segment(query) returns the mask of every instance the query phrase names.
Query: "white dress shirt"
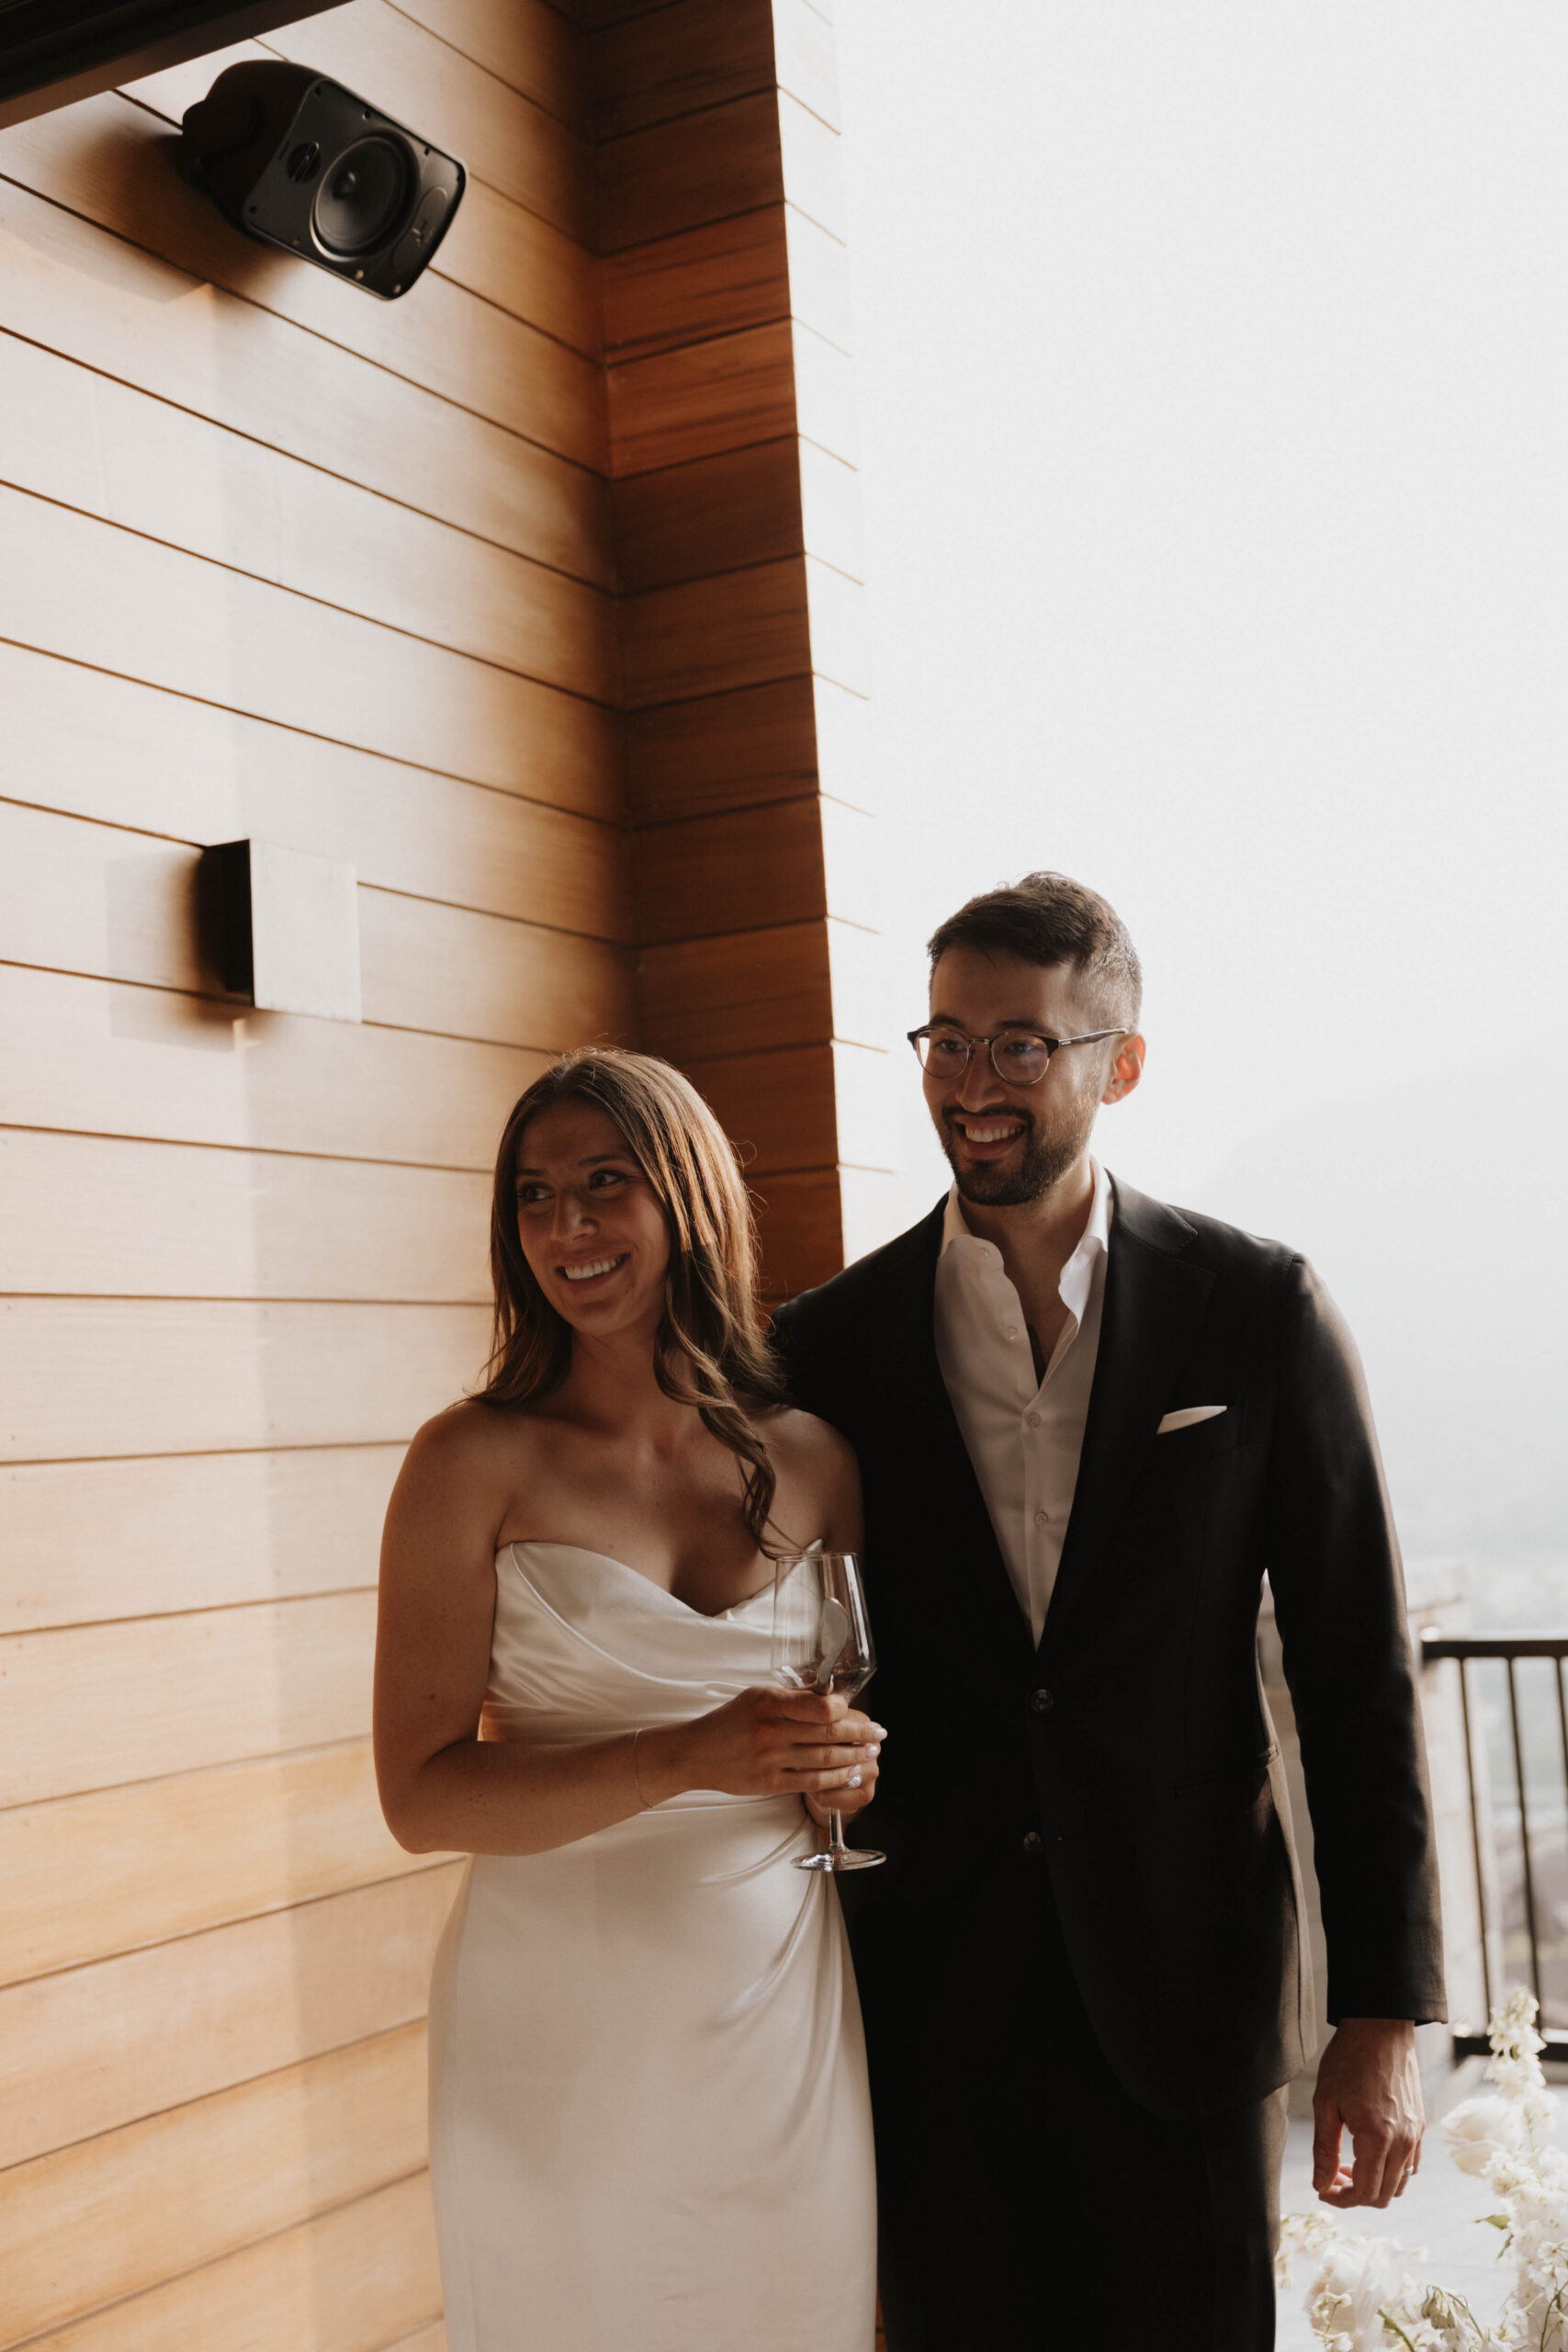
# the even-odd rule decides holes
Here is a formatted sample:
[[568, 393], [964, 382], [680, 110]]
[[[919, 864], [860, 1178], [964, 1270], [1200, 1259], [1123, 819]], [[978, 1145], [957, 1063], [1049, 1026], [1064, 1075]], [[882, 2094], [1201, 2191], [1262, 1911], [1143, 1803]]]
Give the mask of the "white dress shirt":
[[1060, 1561], [1076, 1487], [1099, 1342], [1112, 1204], [1111, 1186], [1102, 1169], [1091, 1159], [1093, 1190], [1087, 1228], [1062, 1272], [1058, 1292], [1068, 1315], [1041, 1380], [1036, 1374], [1026, 1317], [998, 1248], [970, 1232], [955, 1185], [949, 1195], [935, 1283], [935, 1341], [940, 1368], [1015, 1592], [1038, 1644]]

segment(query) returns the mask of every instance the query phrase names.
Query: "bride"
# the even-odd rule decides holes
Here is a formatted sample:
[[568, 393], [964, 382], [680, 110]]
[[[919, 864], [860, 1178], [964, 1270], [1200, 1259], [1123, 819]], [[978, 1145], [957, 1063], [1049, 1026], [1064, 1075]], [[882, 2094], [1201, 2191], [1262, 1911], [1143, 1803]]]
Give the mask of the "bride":
[[474, 1856], [437, 1958], [431, 2006], [431, 2162], [451, 2352], [870, 2352], [875, 2244], [871, 2132], [858, 2007], [831, 1879], [790, 1867], [815, 1836], [803, 1797], [853, 1811], [871, 1797], [882, 1733], [841, 1698], [768, 1688], [773, 1555], [858, 1543], [859, 1482], [850, 1450], [824, 1423], [783, 1407], [756, 1295], [749, 1203], [723, 1131], [684, 1079], [654, 1058], [599, 1050], [568, 1055], [526, 1091], [499, 1147], [491, 1230], [496, 1342], [486, 1388], [428, 1423], [414, 1440], [389, 1506], [383, 1555], [376, 1700], [377, 1770], [388, 1824], [405, 1849]]

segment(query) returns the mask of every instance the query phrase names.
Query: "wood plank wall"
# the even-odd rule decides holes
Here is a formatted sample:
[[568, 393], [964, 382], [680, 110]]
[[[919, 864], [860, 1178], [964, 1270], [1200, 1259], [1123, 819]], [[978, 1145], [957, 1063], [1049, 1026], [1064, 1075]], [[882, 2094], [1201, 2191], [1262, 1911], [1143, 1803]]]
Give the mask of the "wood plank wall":
[[[423, 2036], [428, 1971], [457, 1866], [400, 1852], [378, 1820], [367, 1740], [378, 1524], [411, 1429], [472, 1382], [485, 1350], [487, 1171], [506, 1108], [551, 1052], [584, 1038], [635, 1038], [632, 899], [619, 776], [619, 650], [583, 35], [539, 0], [355, 1], [266, 40], [344, 77], [467, 158], [475, 176], [438, 265], [408, 301], [384, 306], [240, 240], [171, 168], [172, 125], [225, 60], [213, 58], [0, 132], [0, 2342], [66, 2352], [367, 2352], [444, 2341], [425, 2178]], [[251, 832], [352, 861], [359, 875], [366, 1025], [247, 1013], [200, 966], [190, 910], [198, 845]]]
[[622, 586], [623, 673], [644, 1043], [686, 1068], [750, 1157], [770, 1292], [784, 1295], [821, 1280], [881, 1233], [888, 1184], [875, 944], [875, 862], [865, 733], [867, 678], [845, 225], [832, 28], [820, 0], [581, 0], [590, 32], [615, 537]]
[[[423, 2149], [423, 2024], [429, 1964], [457, 1865], [400, 1853], [378, 1822], [367, 1741], [376, 1543], [386, 1493], [412, 1428], [471, 1382], [485, 1350], [485, 1174], [506, 1107], [553, 1051], [590, 1038], [643, 1042], [690, 1069], [750, 1156], [773, 1293], [820, 1280], [875, 1231], [885, 1155], [844, 232], [827, 1], [354, 0], [293, 28], [0, 132], [0, 2346], [65, 2352], [442, 2352]], [[434, 135], [471, 165], [464, 210], [413, 298], [385, 307], [239, 239], [172, 169], [173, 125], [231, 54], [301, 56]], [[252, 832], [353, 862], [360, 878], [365, 1025], [255, 1014], [227, 997], [195, 949], [192, 876], [201, 844]]]

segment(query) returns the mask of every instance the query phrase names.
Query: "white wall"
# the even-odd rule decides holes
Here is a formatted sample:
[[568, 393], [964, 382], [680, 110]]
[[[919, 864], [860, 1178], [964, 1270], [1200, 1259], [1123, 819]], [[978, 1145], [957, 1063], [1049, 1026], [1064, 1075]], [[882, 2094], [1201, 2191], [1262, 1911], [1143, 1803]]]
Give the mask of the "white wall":
[[[1494, 1612], [1568, 1614], [1568, 1227], [1563, 1206], [1568, 1038], [1562, 953], [1568, 662], [1568, 13], [1539, 0], [1320, 0], [1309, 9], [1204, 0], [837, 0], [853, 252], [894, 978], [889, 1042], [923, 1014], [923, 936], [964, 895], [1043, 864], [1101, 887], [1129, 921], [1147, 967], [1148, 1073], [1139, 1096], [1101, 1125], [1106, 1159], [1132, 1182], [1306, 1248], [1346, 1307], [1365, 1352], [1408, 1550], [1464, 1555], [1490, 1572]], [[944, 1179], [908, 1064], [901, 1222], [920, 1213]]]

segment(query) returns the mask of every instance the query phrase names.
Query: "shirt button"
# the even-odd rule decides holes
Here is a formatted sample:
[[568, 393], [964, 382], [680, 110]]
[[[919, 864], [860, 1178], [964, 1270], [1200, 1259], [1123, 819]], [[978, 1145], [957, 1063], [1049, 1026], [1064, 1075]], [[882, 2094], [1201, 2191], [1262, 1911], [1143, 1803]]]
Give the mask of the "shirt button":
[[1042, 1416], [1036, 1411], [1032, 1411], [1028, 1416], [1028, 1426], [1032, 1429], [1038, 1429], [1041, 1425]]
[[1039, 1854], [1043, 1849], [1043, 1841], [1040, 1832], [1031, 1830], [1022, 1837], [1021, 1845], [1023, 1852], [1030, 1855]]
[[1054, 1695], [1049, 1689], [1042, 1687], [1033, 1690], [1030, 1695], [1029, 1704], [1032, 1711], [1037, 1713], [1042, 1714], [1051, 1710], [1055, 1703]]
[[1005, 1329], [1005, 1337], [1010, 1340], [1014, 1340], [1019, 1337], [1018, 1327], [1014, 1326], [1007, 1326]]
[[1043, 1510], [1039, 1510], [1034, 1515], [1034, 1522], [1036, 1526], [1043, 1526], [1048, 1523], [1050, 1514]]

